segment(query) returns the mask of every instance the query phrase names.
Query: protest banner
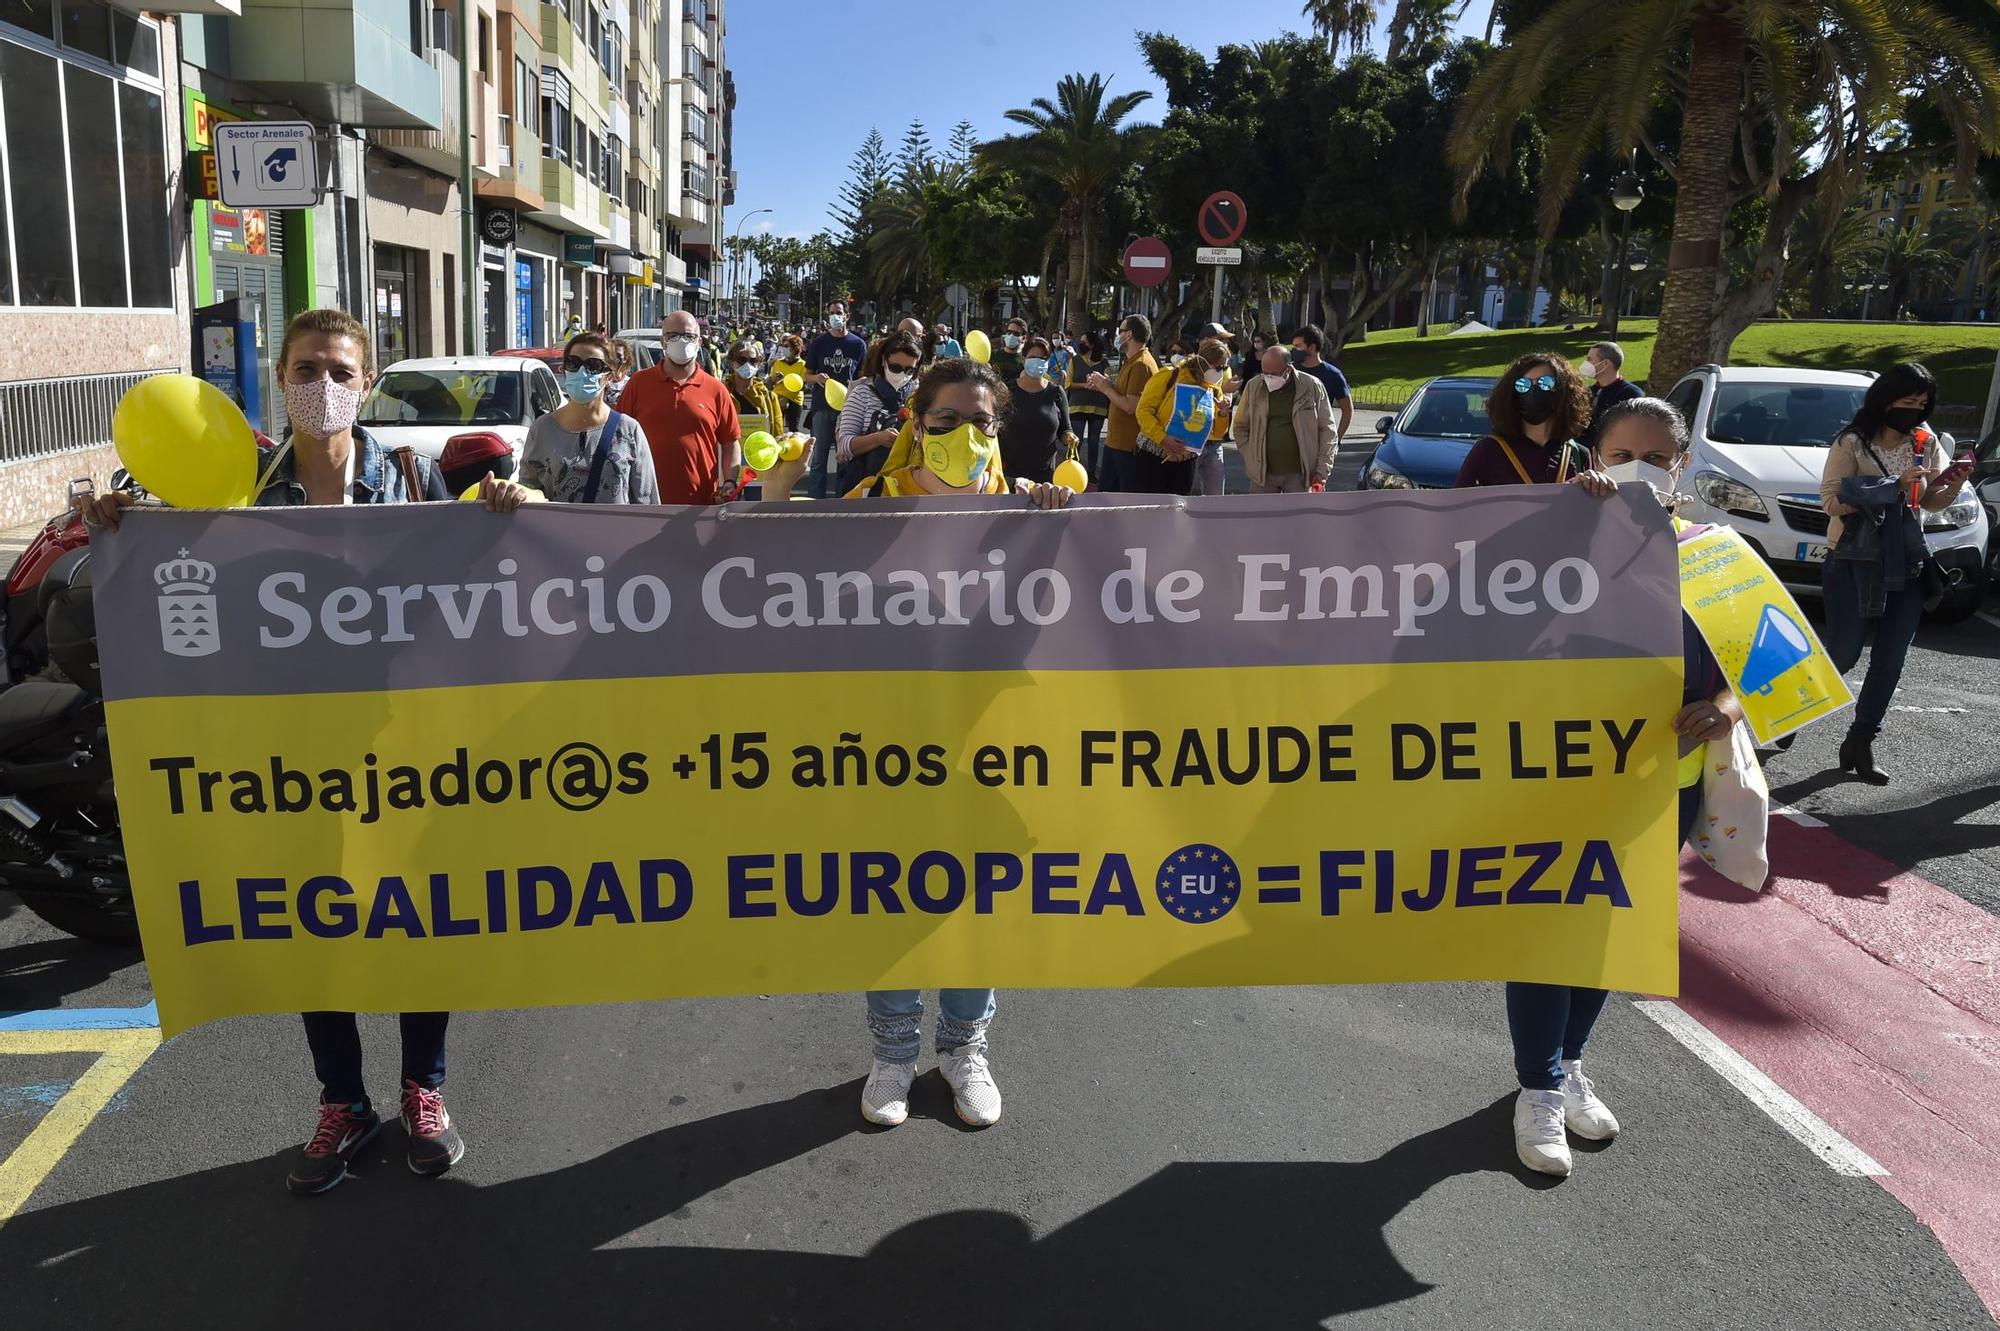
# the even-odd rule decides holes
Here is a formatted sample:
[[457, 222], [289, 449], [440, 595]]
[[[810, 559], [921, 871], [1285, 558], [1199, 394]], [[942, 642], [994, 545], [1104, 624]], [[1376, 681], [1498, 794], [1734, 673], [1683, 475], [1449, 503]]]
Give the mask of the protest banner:
[[539, 506], [502, 516], [468, 505], [133, 512], [98, 552], [97, 605], [116, 777], [149, 967], [165, 1031], [251, 1012], [491, 1008], [691, 996], [947, 985], [1067, 987], [1521, 979], [1673, 993], [1676, 987], [1676, 745], [1681, 650], [1674, 536], [1659, 506], [1631, 495], [1595, 501], [1573, 486], [1498, 490], [1216, 499], [1122, 506], [1093, 496], [1055, 513], [1000, 499], [655, 510]]
[[1678, 548], [1683, 604], [1719, 663], [1757, 740], [1765, 745], [1853, 704], [1853, 695], [1793, 597], [1756, 551], [1734, 529], [1718, 526], [1686, 538]]

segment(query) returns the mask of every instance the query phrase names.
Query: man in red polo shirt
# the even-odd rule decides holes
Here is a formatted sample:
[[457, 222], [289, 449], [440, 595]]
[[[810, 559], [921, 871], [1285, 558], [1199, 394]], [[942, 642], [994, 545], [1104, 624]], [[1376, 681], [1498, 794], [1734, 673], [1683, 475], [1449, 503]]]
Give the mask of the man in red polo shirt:
[[725, 385], [699, 364], [700, 332], [694, 314], [677, 310], [663, 319], [663, 357], [658, 365], [633, 375], [621, 395], [617, 410], [636, 419], [645, 434], [654, 462], [661, 504], [702, 505], [718, 502], [723, 481], [740, 465], [740, 426], [734, 402]]

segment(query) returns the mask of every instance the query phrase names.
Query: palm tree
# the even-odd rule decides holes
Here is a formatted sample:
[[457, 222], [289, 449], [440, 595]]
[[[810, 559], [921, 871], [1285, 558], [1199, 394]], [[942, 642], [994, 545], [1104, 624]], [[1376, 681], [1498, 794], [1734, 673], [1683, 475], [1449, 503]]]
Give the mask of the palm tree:
[[1097, 74], [1074, 74], [1059, 81], [1055, 103], [1039, 97], [1026, 108], [1009, 109], [1006, 118], [1031, 132], [1005, 137], [981, 147], [980, 158], [988, 168], [1009, 168], [1041, 177], [1055, 185], [1063, 197], [1057, 228], [1067, 242], [1067, 293], [1068, 331], [1080, 334], [1087, 325], [1089, 278], [1092, 267], [1092, 224], [1106, 192], [1145, 151], [1157, 130], [1150, 126], [1125, 126], [1121, 124], [1151, 93], [1141, 90], [1107, 97], [1108, 80]]
[[1896, 319], [1904, 306], [1938, 285], [1952, 280], [1962, 272], [1969, 243], [1977, 238], [1978, 222], [1966, 209], [1952, 209], [1936, 212], [1922, 229], [1913, 224], [1888, 228], [1877, 240], [1870, 257], [1874, 271], [1889, 282], [1887, 319]]
[[1344, 43], [1352, 54], [1365, 48], [1377, 21], [1378, 13], [1374, 0], [1307, 0], [1301, 13], [1310, 20], [1313, 30], [1327, 40], [1329, 56], [1337, 58]]
[[1535, 21], [1514, 32], [1469, 86], [1449, 142], [1460, 180], [1460, 204], [1489, 160], [1504, 158], [1517, 125], [1534, 116], [1547, 132], [1541, 224], [1550, 231], [1593, 152], [1622, 156], [1648, 143], [1648, 127], [1662, 98], [1679, 101], [1679, 152], [1664, 164], [1675, 181], [1672, 239], [1653, 365], [1653, 382], [1671, 384], [1686, 370], [1726, 349], [1717, 345], [1728, 212], [1742, 199], [1777, 192], [1795, 172], [1814, 177], [1828, 202], [1854, 187], [1877, 134], [1915, 89], [1944, 104], [1963, 153], [2000, 143], [2000, 45], [1989, 26], [1960, 21], [1958, 0], [1629, 0], [1609, 18], [1598, 0], [1556, 0]]

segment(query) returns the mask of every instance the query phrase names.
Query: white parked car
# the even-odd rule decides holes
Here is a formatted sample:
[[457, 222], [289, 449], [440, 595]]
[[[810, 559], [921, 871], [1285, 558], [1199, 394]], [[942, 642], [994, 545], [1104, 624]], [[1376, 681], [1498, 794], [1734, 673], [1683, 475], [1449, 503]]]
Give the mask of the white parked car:
[[539, 416], [554, 410], [563, 400], [556, 376], [539, 359], [483, 356], [413, 359], [396, 362], [380, 373], [361, 406], [359, 421], [386, 447], [408, 446], [421, 455], [437, 460], [451, 441], [467, 434], [496, 436], [518, 456], [525, 443], [528, 427]]
[[[1691, 427], [1694, 448], [1678, 487], [1684, 498], [1678, 513], [1691, 521], [1727, 524], [1745, 536], [1787, 584], [1815, 592], [1821, 587], [1820, 567], [1830, 555], [1827, 518], [1818, 491], [1828, 447], [1859, 407], [1872, 376], [1855, 372], [1705, 365], [1688, 373], [1667, 396]], [[1943, 620], [1962, 619], [1977, 611], [1987, 588], [1988, 515], [1969, 485], [1948, 509], [1924, 515], [1926, 545], [1951, 587], [1934, 615]], [[1953, 454], [1953, 440], [1943, 435], [1947, 456]]]
[[658, 363], [662, 355], [661, 327], [657, 324], [651, 327], [627, 329], [617, 332], [615, 338], [629, 342], [633, 345], [637, 362], [636, 369], [647, 369]]

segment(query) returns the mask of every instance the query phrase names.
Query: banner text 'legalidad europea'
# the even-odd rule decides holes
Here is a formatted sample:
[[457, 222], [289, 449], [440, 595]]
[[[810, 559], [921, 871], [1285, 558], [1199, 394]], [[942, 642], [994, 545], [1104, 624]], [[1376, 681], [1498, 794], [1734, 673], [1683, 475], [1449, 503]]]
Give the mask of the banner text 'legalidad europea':
[[1001, 501], [756, 506], [724, 511], [531, 507], [503, 517], [471, 505], [134, 513], [99, 554], [97, 607], [119, 796], [151, 975], [169, 1031], [230, 1014], [324, 1009], [431, 1010], [910, 986], [1125, 986], [1520, 979], [1672, 992], [1676, 983], [1675, 738], [1682, 650], [1674, 540], [1663, 511], [1641, 497], [1527, 486], [1501, 491], [1253, 498], [1123, 508], [1091, 497], [1052, 514]]

